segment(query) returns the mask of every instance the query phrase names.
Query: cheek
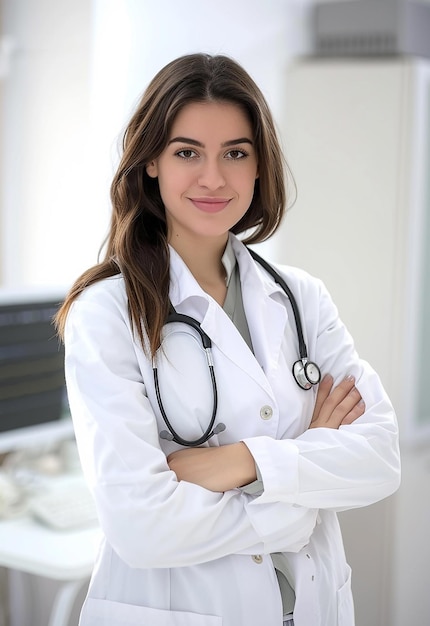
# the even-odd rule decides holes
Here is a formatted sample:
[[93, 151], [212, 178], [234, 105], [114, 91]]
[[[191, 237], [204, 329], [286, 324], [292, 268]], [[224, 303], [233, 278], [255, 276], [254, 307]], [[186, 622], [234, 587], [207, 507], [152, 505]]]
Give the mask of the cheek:
[[254, 170], [249, 173], [249, 175], [243, 178], [243, 182], [242, 191], [243, 195], [244, 195], [248, 196], [250, 200], [251, 200], [254, 194], [256, 184], [257, 180], [255, 173], [255, 171]]
[[186, 190], [190, 183], [191, 178], [190, 173], [176, 170], [175, 168], [171, 168], [165, 172], [160, 172], [159, 177], [159, 185], [161, 193], [166, 195], [177, 195], [182, 193]]
[[172, 199], [180, 193], [180, 187], [179, 182], [176, 177], [174, 173], [165, 174], [163, 173], [158, 178], [160, 194], [162, 199], [165, 204], [168, 199]]
[[250, 188], [254, 189], [255, 183], [258, 178], [258, 168], [256, 162], [252, 161], [247, 163], [246, 168], [242, 172], [242, 176], [241, 176], [243, 187], [247, 186]]

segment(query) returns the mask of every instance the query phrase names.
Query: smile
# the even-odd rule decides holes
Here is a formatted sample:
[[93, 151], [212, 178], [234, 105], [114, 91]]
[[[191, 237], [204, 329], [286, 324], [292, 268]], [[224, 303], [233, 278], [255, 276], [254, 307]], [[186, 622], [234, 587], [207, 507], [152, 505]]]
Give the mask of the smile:
[[195, 207], [202, 211], [209, 213], [216, 213], [221, 211], [226, 208], [230, 201], [230, 198], [216, 198], [205, 197], [201, 198], [190, 198], [190, 200]]

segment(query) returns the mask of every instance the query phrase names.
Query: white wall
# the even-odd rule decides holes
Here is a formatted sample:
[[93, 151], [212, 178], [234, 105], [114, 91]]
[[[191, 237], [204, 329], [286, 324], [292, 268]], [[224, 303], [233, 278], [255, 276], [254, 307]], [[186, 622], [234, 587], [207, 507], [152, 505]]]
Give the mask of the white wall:
[[67, 283], [71, 278], [65, 260], [83, 255], [83, 261], [90, 261], [86, 251], [87, 229], [83, 222], [86, 200], [87, 176], [90, 172], [85, 162], [88, 127], [89, 95], [90, 3], [85, 0], [77, 0], [72, 3], [65, 0], [4, 0], [2, 10], [3, 35], [12, 43], [12, 52], [9, 59], [9, 70], [2, 80], [3, 109], [0, 121], [2, 141], [1, 150], [2, 169], [1, 176], [1, 258], [3, 283], [9, 285], [31, 284], [35, 285]]
[[3, 285], [69, 285], [81, 271], [96, 262], [98, 249], [107, 231], [109, 216], [109, 185], [117, 159], [117, 140], [137, 99], [155, 72], [167, 62], [184, 53], [202, 51], [226, 53], [238, 59], [261, 85], [278, 119], [282, 118], [285, 95], [282, 78], [291, 55], [306, 44], [305, 29], [308, 2], [288, 0], [221, 0], [217, 2], [158, 0], [3, 0], [3, 34], [12, 45], [12, 52], [8, 59], [9, 70], [2, 82], [3, 110], [0, 119], [2, 140], [1, 149], [0, 233], [1, 241], [0, 265]]

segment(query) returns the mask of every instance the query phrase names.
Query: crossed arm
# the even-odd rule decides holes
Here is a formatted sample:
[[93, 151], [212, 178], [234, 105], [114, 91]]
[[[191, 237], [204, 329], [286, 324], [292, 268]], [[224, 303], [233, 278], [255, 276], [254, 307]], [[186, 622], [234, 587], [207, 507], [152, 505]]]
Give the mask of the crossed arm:
[[[167, 459], [170, 469], [176, 473], [178, 479], [197, 484], [214, 492], [222, 492], [248, 484], [256, 480], [256, 469], [254, 459], [247, 447], [242, 441], [237, 443], [216, 447], [189, 448], [172, 453]], [[355, 381], [353, 377], [347, 377], [335, 387], [333, 387], [333, 378], [327, 374], [322, 380], [319, 386], [314, 411], [309, 428], [317, 428], [321, 427], [338, 429], [341, 425], [350, 424], [363, 414], [365, 410], [365, 404], [355, 386]]]

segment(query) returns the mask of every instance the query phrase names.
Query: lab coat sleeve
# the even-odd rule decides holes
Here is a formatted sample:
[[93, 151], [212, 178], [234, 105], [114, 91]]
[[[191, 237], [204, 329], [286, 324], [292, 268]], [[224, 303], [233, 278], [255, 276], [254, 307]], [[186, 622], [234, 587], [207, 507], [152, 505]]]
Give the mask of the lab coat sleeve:
[[264, 485], [264, 491], [249, 507], [254, 507], [271, 502], [287, 502], [300, 506], [339, 511], [368, 505], [389, 496], [398, 488], [400, 479], [400, 460], [398, 444], [398, 429], [394, 410], [377, 375], [366, 361], [360, 360], [355, 350], [352, 338], [339, 318], [337, 310], [323, 284], [314, 279], [301, 274], [302, 280], [297, 280], [297, 288], [300, 311], [306, 311], [305, 328], [310, 355], [321, 367], [322, 375], [329, 373], [333, 376], [335, 385], [345, 376], [351, 374], [355, 376], [357, 386], [366, 404], [366, 413], [350, 425], [342, 426], [338, 429], [316, 428], [306, 430], [293, 439], [277, 440], [267, 437], [256, 437], [244, 440], [259, 467]]
[[68, 316], [65, 335], [66, 355], [65, 365], [68, 394], [83, 471], [95, 499], [102, 528], [110, 545], [129, 566], [142, 568], [187, 566], [209, 561], [233, 553], [269, 553], [280, 549], [297, 551], [307, 544], [315, 526], [318, 511], [285, 503], [270, 503], [250, 513], [247, 506], [252, 497], [234, 489], [226, 493], [215, 493], [185, 481], [178, 482], [175, 473], [169, 469], [164, 452], [160, 448], [156, 420], [147, 396], [136, 353], [138, 347], [133, 340], [125, 303], [118, 304], [113, 297], [105, 304], [106, 295], [99, 289], [94, 297], [85, 294], [73, 304]]

